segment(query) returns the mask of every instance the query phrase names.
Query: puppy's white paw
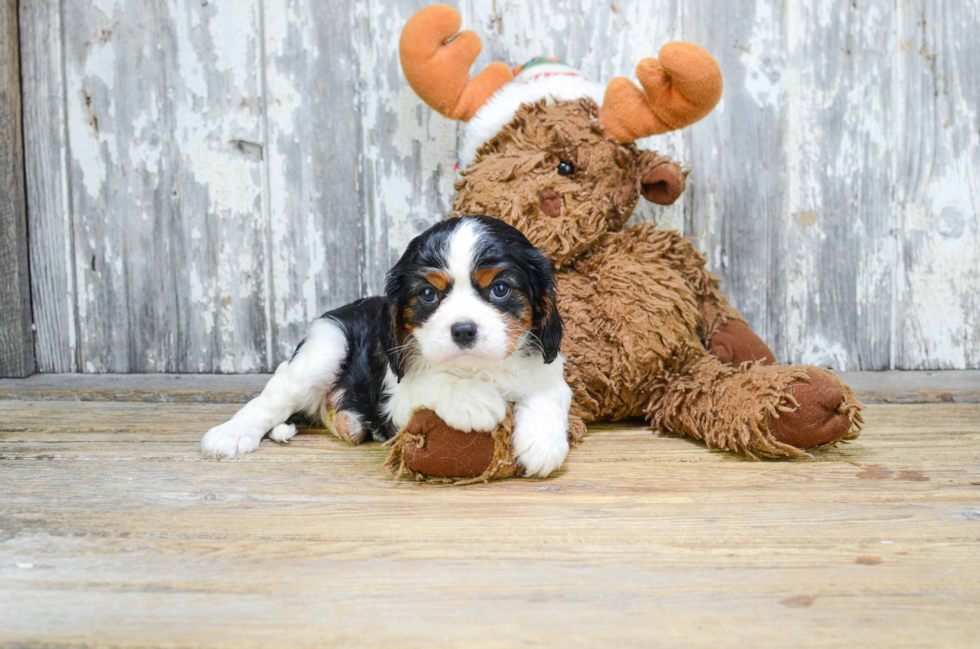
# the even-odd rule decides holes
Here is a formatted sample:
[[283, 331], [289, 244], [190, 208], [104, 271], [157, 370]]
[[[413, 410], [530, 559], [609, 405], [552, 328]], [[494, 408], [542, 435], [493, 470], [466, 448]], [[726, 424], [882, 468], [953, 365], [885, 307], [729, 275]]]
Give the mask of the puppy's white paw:
[[201, 442], [202, 456], [218, 459], [223, 458], [229, 458], [254, 451], [259, 447], [259, 443], [266, 432], [262, 427], [241, 419], [234, 419], [213, 428], [206, 433]]
[[547, 412], [537, 416], [534, 412], [526, 410], [515, 414], [515, 427], [512, 438], [515, 460], [524, 468], [526, 477], [547, 477], [561, 466], [569, 451], [566, 426], [567, 422], [560, 419], [546, 418]]
[[492, 432], [505, 417], [507, 406], [496, 387], [487, 382], [468, 379], [464, 379], [437, 401], [433, 409], [446, 424], [463, 432]]
[[297, 434], [297, 429], [295, 425], [286, 423], [283, 423], [273, 428], [269, 435], [272, 440], [281, 443], [288, 443], [289, 440]]

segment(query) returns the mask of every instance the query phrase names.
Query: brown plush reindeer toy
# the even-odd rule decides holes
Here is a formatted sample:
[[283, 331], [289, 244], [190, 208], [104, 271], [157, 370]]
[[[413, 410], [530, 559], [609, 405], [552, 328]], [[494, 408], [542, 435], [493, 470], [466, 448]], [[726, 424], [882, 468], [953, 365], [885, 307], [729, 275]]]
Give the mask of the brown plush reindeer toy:
[[[673, 203], [685, 189], [686, 172], [668, 158], [636, 147], [633, 140], [685, 127], [706, 116], [721, 98], [722, 78], [715, 58], [697, 46], [681, 42], [664, 45], [657, 59], [643, 59], [635, 70], [643, 90], [621, 77], [602, 87], [559, 62], [539, 58], [515, 71], [497, 61], [471, 79], [468, 71], [482, 48], [474, 32], [460, 32], [460, 15], [447, 5], [434, 5], [420, 11], [405, 25], [400, 42], [401, 65], [411, 86], [423, 100], [446, 117], [467, 122], [460, 152], [461, 177], [455, 185], [454, 214], [487, 214], [515, 226], [552, 259], [557, 270], [558, 306], [566, 327], [561, 352], [567, 358], [565, 374], [574, 394], [570, 437], [577, 442], [587, 422], [643, 417], [658, 431], [691, 437], [750, 458], [796, 457], [811, 449], [859, 436], [862, 407], [850, 389], [831, 372], [817, 367], [776, 365], [774, 355], [720, 291], [718, 278], [705, 269], [705, 257], [676, 232], [656, 230], [650, 223], [624, 228], [640, 196], [664, 206]], [[418, 478], [508, 477], [521, 474], [507, 447], [509, 418], [493, 436], [453, 431], [431, 412], [423, 412], [396, 438], [390, 465], [409, 470]]]

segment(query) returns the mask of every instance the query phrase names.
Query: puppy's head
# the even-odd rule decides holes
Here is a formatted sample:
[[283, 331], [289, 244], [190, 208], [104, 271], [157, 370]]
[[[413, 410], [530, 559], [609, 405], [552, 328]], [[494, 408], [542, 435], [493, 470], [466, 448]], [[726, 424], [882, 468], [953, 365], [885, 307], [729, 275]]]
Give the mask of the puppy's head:
[[463, 216], [442, 221], [414, 239], [387, 277], [386, 296], [391, 318], [382, 326], [382, 340], [393, 372], [401, 379], [413, 357], [420, 356], [433, 365], [455, 365], [472, 368], [502, 360], [513, 354], [541, 353], [548, 364], [557, 356], [562, 334], [562, 324], [557, 310], [552, 265], [518, 230], [499, 220], [481, 216]]

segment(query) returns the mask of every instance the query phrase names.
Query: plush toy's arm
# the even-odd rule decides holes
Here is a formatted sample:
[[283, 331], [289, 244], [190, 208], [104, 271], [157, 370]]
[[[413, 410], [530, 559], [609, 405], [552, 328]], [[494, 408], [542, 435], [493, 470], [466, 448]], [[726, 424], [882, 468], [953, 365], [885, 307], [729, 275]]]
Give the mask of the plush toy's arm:
[[776, 362], [773, 352], [750, 327], [742, 315], [730, 302], [720, 287], [720, 278], [705, 268], [705, 256], [695, 249], [690, 239], [674, 236], [674, 248], [678, 251], [679, 267], [697, 297], [699, 310], [699, 334], [706, 349], [725, 364], [737, 366], [747, 361], [754, 361], [769, 365]]
[[766, 365], [775, 364], [776, 360], [773, 352], [749, 326], [742, 315], [732, 306], [718, 285], [718, 279], [708, 272], [711, 279], [708, 288], [700, 297], [700, 333], [706, 349], [724, 363], [737, 366], [746, 361], [755, 361]]
[[652, 224], [644, 223], [625, 230], [618, 236], [631, 239], [632, 254], [642, 263], [646, 259], [653, 263], [667, 263], [684, 278], [685, 283], [694, 294], [698, 309], [698, 333], [706, 349], [726, 364], [739, 365], [745, 361], [757, 361], [766, 364], [775, 363], [775, 356], [769, 348], [750, 328], [743, 317], [720, 289], [720, 279], [705, 268], [706, 257], [695, 248], [691, 240], [683, 237], [675, 231], [658, 230]]
[[728, 323], [735, 322], [746, 324], [745, 319], [735, 307], [731, 305], [727, 297], [720, 289], [720, 278], [706, 270], [702, 269], [702, 273], [693, 281], [698, 296], [700, 317], [699, 322], [699, 333], [703, 341], [708, 342]]

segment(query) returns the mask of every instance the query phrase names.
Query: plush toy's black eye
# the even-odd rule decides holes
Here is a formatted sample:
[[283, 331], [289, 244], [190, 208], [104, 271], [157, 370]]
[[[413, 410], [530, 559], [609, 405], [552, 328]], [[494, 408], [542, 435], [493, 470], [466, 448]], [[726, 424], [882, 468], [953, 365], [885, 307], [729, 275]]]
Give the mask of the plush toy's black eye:
[[419, 296], [422, 302], [428, 304], [432, 304], [436, 302], [438, 295], [434, 288], [426, 287], [420, 292]]
[[575, 172], [575, 168], [573, 164], [568, 162], [562, 161], [558, 166], [557, 170], [560, 175], [565, 176], [571, 176]]
[[506, 283], [499, 282], [492, 287], [491, 292], [491, 296], [493, 299], [502, 300], [506, 299], [511, 293], [511, 289]]

